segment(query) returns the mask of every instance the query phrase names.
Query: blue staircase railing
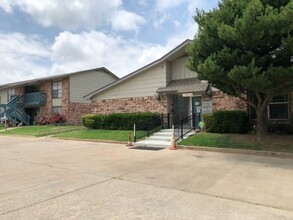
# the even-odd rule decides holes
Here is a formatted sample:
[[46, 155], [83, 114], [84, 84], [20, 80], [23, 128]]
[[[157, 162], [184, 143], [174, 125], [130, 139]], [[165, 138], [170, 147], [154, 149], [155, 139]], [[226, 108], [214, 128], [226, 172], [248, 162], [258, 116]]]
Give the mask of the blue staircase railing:
[[6, 113], [6, 117], [10, 119], [14, 124], [22, 122], [24, 125], [30, 125], [30, 117], [24, 110], [22, 106], [23, 102], [23, 96], [16, 95], [18, 96], [14, 96], [8, 103], [9, 104], [0, 104], [0, 116], [3, 118]]
[[24, 106], [37, 106], [46, 104], [46, 95], [47, 94], [38, 92], [35, 92], [31, 93], [27, 93], [23, 95], [23, 100]]

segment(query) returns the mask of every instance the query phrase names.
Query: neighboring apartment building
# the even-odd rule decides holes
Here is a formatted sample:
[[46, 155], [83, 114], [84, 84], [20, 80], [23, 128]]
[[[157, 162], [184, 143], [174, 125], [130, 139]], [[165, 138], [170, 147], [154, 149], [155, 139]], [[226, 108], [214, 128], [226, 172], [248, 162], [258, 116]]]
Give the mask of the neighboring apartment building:
[[[254, 119], [253, 111], [248, 111], [248, 107], [247, 103], [237, 98], [226, 95], [214, 88], [209, 87], [207, 82], [198, 80], [196, 72], [192, 72], [186, 67], [188, 62], [188, 56], [186, 52], [186, 47], [191, 40], [187, 40], [161, 58], [106, 86], [88, 94], [84, 97], [92, 100], [92, 112], [97, 113], [106, 114], [116, 112], [143, 112], [148, 111], [162, 113], [168, 113], [172, 116], [170, 120], [173, 123], [194, 113], [198, 114], [196, 121], [200, 120], [204, 114], [208, 114], [221, 110], [241, 110], [251, 112], [250, 117]], [[268, 111], [270, 122], [281, 123], [292, 123], [293, 115], [293, 92], [274, 98], [272, 103], [270, 103]]]
[[[91, 105], [90, 101], [83, 99], [84, 95], [97, 88], [101, 88], [108, 84], [120, 79], [104, 67], [101, 68], [93, 69], [71, 73], [47, 77], [8, 84], [0, 85], [0, 113], [3, 114], [5, 108], [10, 109], [10, 113], [16, 118], [26, 124], [28, 124], [22, 117], [27, 118], [29, 117], [29, 125], [30, 124], [36, 123], [42, 116], [49, 117], [55, 114], [60, 114], [66, 117], [67, 121], [72, 122], [76, 122], [80, 121], [81, 116], [91, 112]], [[16, 111], [11, 104], [17, 104], [18, 108]]]

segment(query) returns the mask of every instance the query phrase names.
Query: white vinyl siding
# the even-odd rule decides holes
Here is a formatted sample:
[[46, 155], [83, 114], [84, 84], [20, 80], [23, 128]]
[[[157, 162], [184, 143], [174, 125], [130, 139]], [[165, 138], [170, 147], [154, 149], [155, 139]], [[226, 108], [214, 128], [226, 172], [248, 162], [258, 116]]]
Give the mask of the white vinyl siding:
[[83, 99], [83, 96], [89, 94], [89, 93], [109, 84], [117, 79], [113, 76], [103, 71], [98, 72], [94, 70], [93, 71], [89, 71], [85, 73], [77, 74], [71, 76], [70, 79], [70, 102], [89, 103], [90, 103], [90, 100]]
[[171, 82], [172, 78], [172, 63], [168, 61], [166, 63], [166, 81], [167, 85]]
[[0, 98], [1, 96], [0, 104], [7, 104], [7, 100], [8, 94], [7, 90], [0, 90]]
[[160, 87], [166, 86], [166, 67], [164, 62], [146, 70], [142, 72], [137, 75], [130, 78], [113, 87], [98, 94], [93, 97], [94, 100], [111, 99], [125, 98], [134, 97], [141, 97], [152, 96], [156, 94], [156, 90]]
[[52, 106], [55, 106], [53, 107], [58, 106], [62, 106], [62, 98], [56, 98], [52, 99]]
[[178, 59], [172, 62], [172, 80], [176, 80], [192, 78], [197, 77], [196, 71], [195, 73], [187, 68], [188, 61], [188, 57], [184, 57], [179, 59]]

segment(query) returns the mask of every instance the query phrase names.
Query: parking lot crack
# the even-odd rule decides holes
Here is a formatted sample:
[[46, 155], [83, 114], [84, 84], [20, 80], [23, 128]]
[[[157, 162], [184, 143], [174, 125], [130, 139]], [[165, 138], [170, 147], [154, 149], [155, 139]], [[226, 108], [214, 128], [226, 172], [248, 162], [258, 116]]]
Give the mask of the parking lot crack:
[[113, 179], [114, 178], [108, 178], [110, 179], [103, 180], [92, 184], [75, 189], [58, 195], [42, 200], [25, 206], [11, 210], [8, 211], [3, 213], [0, 213], [0, 216], [2, 216], [15, 212], [28, 208], [33, 206], [47, 202], [70, 194], [82, 190], [95, 186], [102, 184]]

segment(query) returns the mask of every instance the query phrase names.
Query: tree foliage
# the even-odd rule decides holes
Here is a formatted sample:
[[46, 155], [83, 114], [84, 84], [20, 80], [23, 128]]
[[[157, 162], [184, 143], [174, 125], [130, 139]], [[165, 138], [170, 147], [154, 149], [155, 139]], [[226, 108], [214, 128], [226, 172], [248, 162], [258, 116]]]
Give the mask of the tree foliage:
[[293, 88], [293, 0], [224, 0], [219, 3], [219, 7], [209, 12], [197, 10], [194, 18], [198, 25], [198, 32], [195, 37], [188, 50], [190, 57], [189, 68], [197, 72], [200, 79], [204, 80], [208, 80], [211, 85], [230, 95], [237, 96], [246, 101], [251, 105], [256, 108], [257, 114], [264, 114], [269, 103], [274, 95], [286, 92]]

